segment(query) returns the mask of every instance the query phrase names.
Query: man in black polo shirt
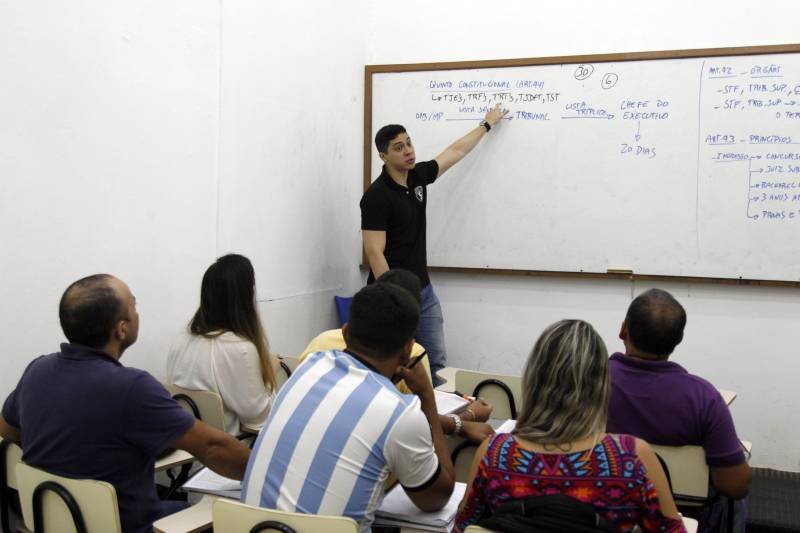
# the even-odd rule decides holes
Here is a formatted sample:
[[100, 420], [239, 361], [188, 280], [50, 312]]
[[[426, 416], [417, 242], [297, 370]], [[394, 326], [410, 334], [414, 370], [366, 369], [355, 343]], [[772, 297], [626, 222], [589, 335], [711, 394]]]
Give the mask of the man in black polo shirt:
[[404, 127], [399, 125], [385, 125], [376, 134], [375, 143], [384, 166], [381, 174], [364, 193], [360, 203], [362, 219], [361, 226], [365, 252], [370, 266], [369, 283], [391, 268], [401, 268], [416, 273], [423, 285], [420, 321], [415, 338], [428, 352], [434, 385], [442, 383], [436, 373], [446, 366], [446, 354], [441, 307], [431, 285], [427, 270], [426, 241], [426, 222], [427, 186], [467, 155], [507, 112], [498, 105], [487, 113], [483, 122], [467, 134], [453, 143], [433, 160], [416, 164], [414, 147]]
[[111, 275], [99, 274], [76, 281], [64, 292], [58, 309], [61, 326], [69, 342], [62, 344], [60, 352], [36, 358], [28, 365], [16, 388], [5, 401], [0, 418], [0, 438], [21, 441], [24, 462], [64, 477], [93, 479], [109, 482], [115, 487], [123, 533], [150, 533], [154, 520], [186, 506], [185, 502], [159, 502], [154, 483], [154, 463], [157, 455], [168, 447], [186, 450], [212, 469], [227, 477], [242, 479], [251, 451], [234, 437], [194, 419], [173, 400], [163, 386], [147, 372], [124, 366], [118, 361], [124, 351], [137, 340], [139, 319], [134, 297], [126, 284]]

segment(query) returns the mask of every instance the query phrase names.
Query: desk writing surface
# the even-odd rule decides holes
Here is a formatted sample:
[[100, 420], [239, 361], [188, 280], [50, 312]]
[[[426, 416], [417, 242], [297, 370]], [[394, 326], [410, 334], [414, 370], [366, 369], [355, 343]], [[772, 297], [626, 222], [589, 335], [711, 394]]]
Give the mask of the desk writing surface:
[[371, 140], [384, 124], [403, 124], [414, 142], [418, 162], [431, 159], [473, 127], [498, 103], [511, 111], [467, 157], [427, 189], [428, 264], [437, 267], [524, 271], [604, 273], [617, 269], [644, 275], [799, 281], [800, 270], [800, 46], [790, 44], [791, 53], [752, 53], [752, 49], [705, 50], [535, 59], [431, 65], [388, 65], [366, 66], [365, 181], [378, 177], [381, 164]]
[[172, 468], [192, 462], [194, 458], [190, 453], [179, 449], [156, 461], [154, 469], [156, 472]]
[[736, 392], [724, 389], [718, 389], [718, 390], [726, 404], [730, 406], [737, 397], [737, 393]]
[[753, 443], [750, 441], [744, 440], [740, 440], [740, 442], [748, 458], [748, 460], [752, 452]]
[[457, 371], [461, 369], [454, 367], [445, 367], [437, 372], [437, 374], [444, 382], [439, 386], [435, 389], [447, 392], [454, 392], [455, 388], [455, 375]]
[[205, 530], [213, 523], [212, 514], [213, 504], [217, 497], [210, 495], [205, 495], [197, 504], [193, 505], [186, 509], [158, 520], [154, 524], [154, 531], [157, 533], [193, 533]]

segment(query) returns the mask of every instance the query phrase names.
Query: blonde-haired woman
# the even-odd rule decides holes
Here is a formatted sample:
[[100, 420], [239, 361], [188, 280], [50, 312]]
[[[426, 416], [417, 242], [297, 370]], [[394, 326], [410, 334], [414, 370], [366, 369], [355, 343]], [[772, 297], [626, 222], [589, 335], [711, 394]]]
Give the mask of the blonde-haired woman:
[[656, 456], [647, 443], [632, 436], [605, 433], [609, 388], [608, 355], [603, 341], [590, 324], [579, 320], [563, 320], [548, 327], [539, 338], [528, 359], [523, 377], [523, 403], [514, 432], [498, 434], [484, 442], [479, 449], [471, 469], [469, 486], [457, 518], [457, 531], [486, 519], [504, 502], [535, 496], [563, 494], [593, 506], [620, 531], [632, 531], [637, 525], [644, 531], [685, 532], [671, 494], [666, 477]]

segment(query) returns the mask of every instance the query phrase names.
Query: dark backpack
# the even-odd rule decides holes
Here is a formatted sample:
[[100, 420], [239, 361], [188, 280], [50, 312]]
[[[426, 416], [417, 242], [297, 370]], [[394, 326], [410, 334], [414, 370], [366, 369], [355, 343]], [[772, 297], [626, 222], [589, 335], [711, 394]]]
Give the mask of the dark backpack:
[[481, 521], [480, 526], [494, 531], [528, 533], [617, 533], [618, 531], [612, 523], [598, 512], [598, 508], [563, 494], [535, 496], [505, 502], [496, 509], [493, 515]]

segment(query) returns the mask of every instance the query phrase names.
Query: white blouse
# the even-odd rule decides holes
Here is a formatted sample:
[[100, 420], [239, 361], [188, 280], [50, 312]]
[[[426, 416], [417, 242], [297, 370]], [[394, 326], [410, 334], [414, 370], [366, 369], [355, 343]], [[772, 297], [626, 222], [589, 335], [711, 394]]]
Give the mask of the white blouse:
[[231, 332], [227, 332], [212, 338], [192, 334], [187, 330], [177, 338], [170, 349], [167, 364], [167, 378], [170, 383], [189, 389], [214, 391], [221, 396], [224, 407], [225, 431], [234, 436], [240, 434], [240, 423], [259, 430], [263, 425], [271, 407], [275, 393], [268, 391], [263, 381], [257, 350], [253, 343]]

